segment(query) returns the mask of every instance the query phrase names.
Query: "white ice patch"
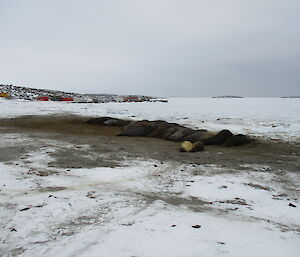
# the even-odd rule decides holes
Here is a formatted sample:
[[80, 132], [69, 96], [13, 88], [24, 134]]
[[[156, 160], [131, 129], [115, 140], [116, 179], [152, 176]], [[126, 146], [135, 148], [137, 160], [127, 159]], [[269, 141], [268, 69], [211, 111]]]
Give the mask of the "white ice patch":
[[[3, 172], [1, 177], [7, 184], [13, 198], [1, 197], [0, 201], [2, 233], [0, 239], [3, 246], [0, 252], [4, 256], [9, 256], [14, 252], [19, 252], [21, 256], [172, 256], [213, 256], [251, 256], [256, 253], [275, 256], [298, 256], [300, 238], [297, 231], [299, 227], [297, 221], [300, 214], [299, 209], [288, 206], [289, 201], [285, 197], [277, 196], [279, 199], [273, 199], [273, 195], [279, 195], [282, 189], [279, 183], [272, 183], [272, 173], [259, 170], [252, 173], [245, 170], [231, 172], [215, 165], [197, 166], [179, 164], [175, 162], [160, 163], [156, 161], [139, 159], [132, 162], [128, 161], [125, 167], [84, 169], [70, 169], [70, 171], [38, 178], [38, 188], [34, 179], [23, 179], [28, 190], [18, 194], [13, 191], [23, 186], [18, 185], [18, 174], [23, 168], [10, 165], [1, 165], [0, 169], [8, 168], [11, 172]], [[51, 149], [29, 154], [28, 158], [36, 168], [46, 169]], [[258, 177], [262, 186], [272, 186], [271, 191], [256, 187]], [[206, 203], [197, 205], [197, 199], [213, 203]], [[225, 202], [229, 200], [237, 200], [238, 197], [238, 203]], [[227, 210], [238, 206], [238, 210]], [[251, 169], [248, 164], [244, 169]]]
[[[286, 196], [286, 185], [276, 180], [276, 176], [273, 172], [257, 171], [258, 165], [254, 165], [254, 170], [249, 172], [241, 171], [225, 172], [218, 174], [220, 168], [215, 169], [218, 172], [212, 172], [211, 168], [207, 173], [201, 172], [201, 175], [193, 177], [193, 182], [188, 186], [183, 194], [184, 197], [195, 197], [212, 203], [212, 206], [222, 209], [234, 211], [238, 214], [244, 215], [280, 223], [292, 227], [299, 229], [300, 208], [293, 208], [288, 204], [292, 203], [299, 205], [300, 192], [293, 192], [300, 186], [300, 182], [292, 187]], [[293, 173], [288, 173], [283, 176], [292, 182], [294, 181], [300, 181], [300, 176]], [[206, 168], [205, 167], [197, 167], [196, 173]]]
[[226, 216], [222, 217], [205, 213], [196, 213], [176, 207], [169, 206], [160, 201], [156, 201], [149, 207], [136, 215], [128, 223], [126, 218], [121, 222], [113, 224], [107, 224], [101, 228], [85, 233], [80, 234], [70, 240], [68, 244], [60, 245], [53, 245], [53, 248], [46, 254], [63, 257], [86, 256], [92, 257], [101, 256], [117, 257], [138, 256], [152, 257], [153, 256], [177, 257], [186, 256], [227, 256], [236, 257], [267, 256], [280, 257], [284, 256], [297, 257], [300, 249], [299, 239], [293, 232], [289, 232], [282, 234], [280, 230], [275, 228], [267, 223], [263, 225], [252, 221], [239, 221]]

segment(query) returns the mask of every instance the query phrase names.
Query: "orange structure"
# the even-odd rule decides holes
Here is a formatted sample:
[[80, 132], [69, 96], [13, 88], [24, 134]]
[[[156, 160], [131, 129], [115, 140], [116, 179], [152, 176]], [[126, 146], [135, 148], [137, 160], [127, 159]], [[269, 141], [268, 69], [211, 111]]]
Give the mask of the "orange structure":
[[0, 97], [3, 97], [8, 98], [9, 96], [9, 94], [5, 92], [0, 92]]
[[38, 97], [37, 100], [40, 101], [49, 101], [49, 97]]
[[136, 96], [129, 96], [124, 98], [124, 102], [139, 102], [140, 101], [138, 97]]

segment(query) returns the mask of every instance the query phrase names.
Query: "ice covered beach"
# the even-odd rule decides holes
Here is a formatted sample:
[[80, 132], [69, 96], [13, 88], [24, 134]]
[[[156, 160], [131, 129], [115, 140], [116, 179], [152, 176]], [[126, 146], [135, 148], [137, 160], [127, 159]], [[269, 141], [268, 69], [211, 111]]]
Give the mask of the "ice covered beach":
[[[168, 103], [129, 103], [81, 104], [50, 102], [31, 102], [0, 100], [0, 131], [1, 135], [0, 150], [0, 256], [6, 256], [254, 256], [299, 256], [300, 246], [300, 145], [300, 99], [263, 98], [222, 99], [202, 98], [171, 98]], [[181, 124], [193, 128], [202, 128], [214, 131], [228, 129], [235, 133], [243, 133], [257, 138], [257, 144], [238, 148], [208, 147], [205, 152], [193, 153], [178, 153], [178, 143], [146, 138], [115, 138], [113, 129], [99, 132], [100, 128], [87, 126], [84, 122], [86, 117], [109, 116], [121, 118], [156, 120], [160, 119]]]

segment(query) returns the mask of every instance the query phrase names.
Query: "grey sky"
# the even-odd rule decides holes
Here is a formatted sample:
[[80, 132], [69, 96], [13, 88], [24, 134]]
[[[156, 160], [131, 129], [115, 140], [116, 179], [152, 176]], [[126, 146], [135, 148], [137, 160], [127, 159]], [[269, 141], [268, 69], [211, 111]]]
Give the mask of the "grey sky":
[[168, 0], [91, 0], [87, 1], [65, 0], [25, 0], [0, 0], [0, 83], [91, 93], [141, 94], [163, 96], [207, 96], [222, 95], [267, 96], [300, 95], [300, 0], [294, 0]]

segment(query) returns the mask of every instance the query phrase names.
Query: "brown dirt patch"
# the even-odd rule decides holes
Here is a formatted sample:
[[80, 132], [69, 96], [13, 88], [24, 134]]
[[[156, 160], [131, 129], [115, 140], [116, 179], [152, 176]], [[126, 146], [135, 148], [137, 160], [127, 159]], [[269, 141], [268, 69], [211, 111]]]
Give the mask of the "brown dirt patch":
[[[234, 169], [246, 164], [268, 165], [272, 170], [291, 171], [300, 172], [300, 146], [284, 142], [273, 142], [269, 140], [258, 140], [254, 143], [237, 147], [206, 146], [204, 152], [188, 153], [179, 152], [180, 143], [155, 138], [133, 137], [119, 137], [115, 136], [122, 130], [118, 127], [91, 125], [85, 122], [91, 117], [69, 116], [50, 116], [29, 116], [10, 119], [4, 119], [0, 120], [1, 133], [18, 133], [30, 136], [33, 140], [50, 139], [62, 142], [71, 143], [77, 146], [71, 149], [65, 149], [62, 147], [51, 155], [57, 160], [48, 165], [60, 167], [69, 167], [76, 166], [80, 167], [115, 166], [127, 158], [149, 158], [158, 160], [162, 162], [167, 161], [176, 161], [184, 163], [199, 164], [215, 164]], [[13, 148], [14, 156], [18, 156], [25, 153], [30, 150], [30, 145]], [[6, 161], [13, 158], [11, 154], [7, 154], [7, 149], [0, 148], [0, 161]], [[90, 146], [88, 149], [84, 148], [80, 149], [82, 145], [86, 145]], [[7, 157], [2, 159], [1, 156]]]

